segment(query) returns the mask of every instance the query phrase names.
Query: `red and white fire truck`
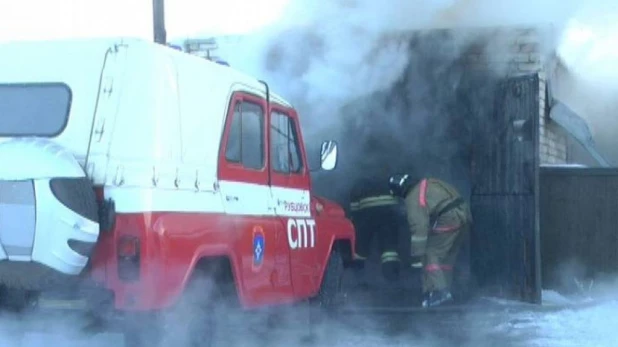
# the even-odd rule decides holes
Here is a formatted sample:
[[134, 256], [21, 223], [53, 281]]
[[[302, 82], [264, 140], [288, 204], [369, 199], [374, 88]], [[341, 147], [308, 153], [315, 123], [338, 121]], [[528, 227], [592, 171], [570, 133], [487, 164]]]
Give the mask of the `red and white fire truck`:
[[[108, 303], [113, 312], [140, 313], [175, 309], [189, 288], [209, 281], [215, 288], [233, 288], [207, 292], [233, 295], [244, 309], [297, 302], [312, 298], [328, 305], [338, 290], [345, 259], [352, 256], [355, 230], [339, 205], [311, 193], [310, 158], [306, 153], [298, 115], [288, 102], [270, 91], [267, 84], [226, 66], [141, 39], [114, 38], [104, 39], [15, 42], [0, 45], [0, 246], [0, 282], [4, 305], [37, 302], [60, 288], [77, 293], [99, 311]], [[332, 140], [322, 143], [320, 162], [323, 171], [336, 168], [338, 146]], [[186, 334], [208, 334], [205, 322], [187, 323]]]

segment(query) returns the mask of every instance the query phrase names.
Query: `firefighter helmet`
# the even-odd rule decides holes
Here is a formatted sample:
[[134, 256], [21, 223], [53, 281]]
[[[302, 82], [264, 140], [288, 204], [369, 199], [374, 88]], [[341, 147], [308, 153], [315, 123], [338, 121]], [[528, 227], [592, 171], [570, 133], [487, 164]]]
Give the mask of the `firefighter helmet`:
[[400, 197], [405, 198], [407, 194], [414, 184], [414, 180], [410, 174], [397, 174], [399, 175], [394, 175], [390, 177], [389, 182], [389, 188], [392, 195]]

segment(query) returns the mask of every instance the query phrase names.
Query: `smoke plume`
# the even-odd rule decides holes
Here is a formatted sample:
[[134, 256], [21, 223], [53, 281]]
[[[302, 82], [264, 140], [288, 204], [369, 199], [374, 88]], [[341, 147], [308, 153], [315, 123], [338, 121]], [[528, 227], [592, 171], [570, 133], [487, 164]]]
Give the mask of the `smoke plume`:
[[618, 143], [615, 138], [615, 131], [618, 127], [618, 118], [614, 111], [618, 105], [618, 66], [616, 62], [618, 58], [618, 50], [613, 42], [618, 35], [618, 4], [611, 2], [601, 2], [597, 1], [587, 5], [565, 24], [557, 50], [558, 55], [571, 73], [558, 76], [554, 92], [556, 96], [562, 100], [587, 120], [594, 137], [602, 152], [615, 165], [618, 161]]
[[[471, 72], [463, 57], [472, 50], [480, 51], [489, 61], [502, 59], [508, 53], [509, 43], [502, 31], [492, 29], [503, 27], [536, 28], [542, 33], [539, 52], [547, 60], [561, 47], [573, 43], [564, 34], [573, 26], [573, 19], [599, 12], [605, 2], [566, 0], [528, 1], [450, 0], [414, 1], [392, 0], [385, 3], [366, 0], [340, 0], [321, 3], [304, 0], [291, 1], [278, 22], [241, 40], [239, 44], [222, 49], [223, 56], [235, 67], [268, 81], [276, 92], [290, 100], [300, 112], [307, 146], [312, 159], [321, 140], [332, 138], [339, 140], [342, 154], [339, 171], [332, 173], [315, 173], [318, 190], [323, 176], [341, 183], [337, 194], [329, 188], [329, 196], [344, 201], [348, 183], [360, 172], [382, 167], [387, 171], [415, 171], [419, 174], [431, 174], [455, 182], [464, 193], [469, 192], [466, 146], [473, 136], [474, 123], [472, 119], [488, 111], [472, 105], [481, 101], [488, 103], [494, 82], [507, 72], [497, 68], [481, 73]], [[572, 60], [570, 68], [586, 71], [592, 67]], [[387, 150], [378, 155], [377, 144], [369, 138], [377, 139]]]

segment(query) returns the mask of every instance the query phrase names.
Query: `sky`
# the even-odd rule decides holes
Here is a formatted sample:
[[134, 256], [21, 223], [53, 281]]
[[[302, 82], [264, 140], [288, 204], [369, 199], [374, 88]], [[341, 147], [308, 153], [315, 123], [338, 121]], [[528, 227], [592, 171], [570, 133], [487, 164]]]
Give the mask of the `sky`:
[[[0, 0], [0, 41], [15, 40], [32, 40], [73, 37], [131, 36], [152, 39], [152, 0]], [[246, 33], [273, 22], [280, 16], [288, 0], [167, 0], [165, 6], [168, 39], [180, 38], [198, 34], [239, 34]]]
[[[0, 41], [15, 40], [47, 39], [73, 37], [130, 36], [152, 39], [152, 0], [0, 0]], [[247, 33], [280, 20], [283, 12], [290, 0], [166, 0], [166, 24], [169, 40], [185, 38], [193, 35], [240, 34]], [[562, 48], [573, 59], [586, 59], [593, 65], [598, 55], [607, 55], [609, 47], [618, 47], [613, 41], [616, 27], [615, 17], [603, 24], [615, 30], [610, 33], [591, 32], [580, 23], [573, 23], [572, 28], [565, 37]], [[611, 53], [618, 56], [618, 48], [614, 48]], [[592, 26], [600, 23], [585, 23]]]
[[[52, 39], [56, 38], [79, 37], [131, 36], [152, 39], [153, 35], [152, 20], [152, 0], [0, 0], [0, 41]], [[307, 6], [316, 7], [316, 3], [296, 0], [166, 0], [166, 26], [169, 42], [197, 35], [201, 36], [227, 34], [246, 34], [273, 23], [300, 19], [306, 16]], [[607, 70], [618, 72], [613, 66], [618, 58], [618, 47], [615, 43], [618, 32], [618, 2], [611, 0], [590, 0], [581, 3], [595, 3], [588, 8], [595, 10], [593, 14], [572, 19], [557, 49], [567, 65], [581, 67], [588, 74], [600, 78], [607, 77]], [[297, 9], [292, 4], [300, 4], [300, 12], [292, 15], [292, 19], [283, 16], [284, 11]], [[428, 4], [447, 2], [457, 5], [457, 0], [431, 0]], [[469, 4], [475, 1], [460, 1], [459, 4]], [[599, 11], [601, 5], [604, 11]]]

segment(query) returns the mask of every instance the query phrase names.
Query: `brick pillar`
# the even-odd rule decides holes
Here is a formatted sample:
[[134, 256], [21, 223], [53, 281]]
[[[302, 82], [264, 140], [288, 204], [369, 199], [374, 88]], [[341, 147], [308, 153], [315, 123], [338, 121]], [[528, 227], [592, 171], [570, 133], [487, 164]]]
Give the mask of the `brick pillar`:
[[548, 112], [546, 108], [547, 99], [546, 92], [548, 71], [552, 63], [540, 52], [540, 34], [537, 30], [531, 29], [516, 29], [513, 50], [512, 68], [508, 75], [515, 76], [521, 74], [538, 73], [539, 79], [539, 92], [540, 158], [541, 164], [562, 164], [567, 163], [568, 153], [568, 149], [566, 136], [559, 126], [550, 120]]

